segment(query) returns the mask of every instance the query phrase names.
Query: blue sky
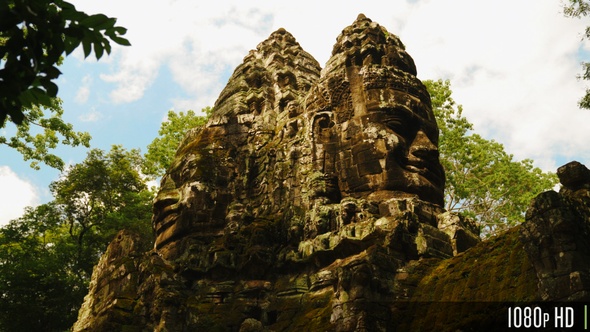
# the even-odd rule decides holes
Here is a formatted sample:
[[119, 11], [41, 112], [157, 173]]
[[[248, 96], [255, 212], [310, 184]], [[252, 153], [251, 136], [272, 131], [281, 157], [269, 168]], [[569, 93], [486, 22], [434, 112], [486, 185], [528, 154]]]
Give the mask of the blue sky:
[[[108, 150], [113, 143], [143, 150], [155, 138], [168, 110], [199, 110], [212, 105], [233, 70], [248, 52], [275, 30], [283, 27], [293, 34], [300, 44], [323, 65], [327, 61], [337, 35], [362, 12], [400, 37], [416, 63], [420, 79], [450, 79], [456, 102], [464, 106], [464, 114], [475, 126], [476, 132], [502, 143], [517, 159], [532, 158], [538, 167], [551, 171], [573, 159], [590, 164], [590, 111], [578, 110], [576, 103], [590, 83], [576, 80], [582, 59], [590, 60], [588, 44], [581, 41], [581, 35], [590, 21], [564, 18], [561, 12], [560, 1], [517, 0], [475, 1], [470, 0], [314, 1], [301, 0], [296, 2], [220, 0], [201, 4], [188, 0], [72, 1], [78, 9], [91, 13], [102, 13], [118, 18], [118, 24], [127, 28], [132, 47], [114, 47], [112, 54], [98, 62], [91, 56], [84, 60], [80, 50], [66, 58], [59, 81], [59, 97], [64, 100], [65, 117], [79, 131], [88, 131], [92, 137], [92, 147]], [[45, 167], [36, 172], [15, 152], [0, 145], [0, 225], [21, 215], [24, 206], [40, 204], [52, 200], [47, 185], [59, 177], [58, 171]], [[87, 149], [63, 147], [56, 151], [68, 164], [80, 163], [86, 155]]]

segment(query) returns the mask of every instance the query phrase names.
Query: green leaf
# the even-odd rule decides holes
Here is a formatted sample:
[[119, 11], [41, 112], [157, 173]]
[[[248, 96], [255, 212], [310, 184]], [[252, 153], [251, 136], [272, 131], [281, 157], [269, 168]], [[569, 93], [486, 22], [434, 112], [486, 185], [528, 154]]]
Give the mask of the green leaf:
[[120, 27], [115, 27], [113, 28], [115, 32], [119, 35], [125, 35], [127, 31], [127, 29], [123, 27], [122, 27], [118, 26]]
[[122, 36], [122, 35], [126, 34], [127, 30], [126, 28], [122, 27], [113, 27], [106, 29], [104, 33], [107, 36], [111, 38], [114, 37]]
[[35, 105], [39, 104], [48, 106], [52, 105], [50, 97], [47, 94], [47, 92], [37, 86], [35, 86], [22, 93], [19, 99], [21, 102], [23, 107], [27, 108], [31, 108]]
[[117, 20], [116, 18], [108, 18], [107, 20], [100, 24], [95, 25], [94, 28], [94, 29], [99, 30], [105, 30], [113, 27]]
[[104, 49], [108, 55], [109, 54], [111, 53], [111, 46], [109, 42], [107, 41], [106, 40], [104, 44], [103, 45]]
[[43, 86], [47, 92], [47, 95], [51, 97], [56, 97], [58, 90], [58, 89], [57, 85], [49, 80], [45, 80], [42, 82]]
[[111, 40], [120, 45], [125, 46], [131, 46], [130, 42], [126, 39], [121, 37], [110, 36]]
[[102, 57], [104, 50], [103, 46], [99, 43], [95, 43], [94, 45], [95, 55], [97, 60], [98, 60]]
[[24, 115], [23, 113], [13, 109], [9, 109], [8, 111], [8, 115], [10, 116], [12, 122], [17, 123], [15, 124], [20, 124], [22, 123], [24, 119]]
[[82, 40], [83, 49], [84, 53], [84, 57], [86, 58], [90, 55], [91, 51], [91, 42], [87, 39], [83, 39], [85, 40]]
[[58, 78], [61, 74], [61, 72], [57, 67], [53, 66], [46, 68], [45, 72], [47, 78], [52, 79]]
[[59, 5], [61, 9], [61, 13], [64, 19], [64, 20], [68, 21], [79, 22], [79, 21], [84, 19], [84, 18], [88, 17], [88, 15], [84, 13], [77, 10], [76, 10], [75, 6], [70, 3], [61, 1]]
[[66, 55], [68, 55], [72, 53], [79, 45], [80, 44], [80, 40], [74, 38], [66, 37], [65, 36], [64, 44], [64, 48]]
[[89, 16], [79, 22], [81, 23], [79, 24], [89, 27], [97, 29], [97, 27], [108, 23], [110, 19], [105, 15], [103, 14], [96, 14]]

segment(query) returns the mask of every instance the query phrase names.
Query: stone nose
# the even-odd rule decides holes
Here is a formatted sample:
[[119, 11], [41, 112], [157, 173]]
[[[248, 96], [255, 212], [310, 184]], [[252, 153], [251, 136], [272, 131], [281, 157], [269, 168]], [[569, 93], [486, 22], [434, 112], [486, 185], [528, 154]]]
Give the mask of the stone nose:
[[178, 191], [179, 190], [169, 190], [171, 191], [162, 192], [158, 193], [158, 194], [154, 200], [154, 209], [163, 209], [169, 206], [177, 203], [180, 199], [180, 195]]
[[167, 222], [166, 220], [168, 216], [176, 213], [179, 207], [179, 203], [181, 199], [181, 193], [175, 186], [173, 181], [167, 177], [165, 177], [162, 182], [162, 187], [154, 199], [153, 204], [153, 211], [154, 213], [152, 219], [156, 232], [158, 232], [161, 228], [166, 227]]
[[169, 206], [177, 203], [180, 199], [180, 193], [176, 186], [174, 182], [170, 177], [166, 175], [162, 180], [161, 187], [159, 191], [154, 199], [154, 211], [163, 209]]
[[433, 162], [439, 159], [439, 153], [438, 148], [426, 134], [421, 129], [417, 133], [415, 138], [410, 147], [408, 156], [410, 160], [414, 160], [418, 159], [424, 162]]

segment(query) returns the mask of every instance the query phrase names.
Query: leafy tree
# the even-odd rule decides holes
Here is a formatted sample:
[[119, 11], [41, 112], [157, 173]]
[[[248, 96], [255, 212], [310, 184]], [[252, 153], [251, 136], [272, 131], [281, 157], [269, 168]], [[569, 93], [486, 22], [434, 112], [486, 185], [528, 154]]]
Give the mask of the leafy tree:
[[[62, 101], [58, 98], [51, 98], [49, 107], [44, 110], [39, 105], [34, 105], [29, 109], [26, 110], [27, 115], [21, 124], [16, 129], [16, 133], [10, 137], [0, 135], [0, 143], [16, 150], [22, 155], [25, 160], [32, 160], [30, 166], [35, 169], [39, 169], [39, 161], [51, 167], [62, 170], [65, 164], [61, 158], [49, 151], [61, 144], [75, 146], [82, 145], [89, 148], [90, 135], [86, 132], [75, 132], [72, 125], [63, 121], [62, 117], [63, 111], [62, 106]], [[46, 118], [44, 111], [48, 111], [52, 114]], [[5, 128], [0, 125], [0, 129]], [[36, 134], [32, 132], [36, 130]]]
[[459, 212], [476, 219], [484, 235], [492, 234], [523, 221], [526, 210], [531, 200], [538, 194], [553, 187], [558, 182], [554, 173], [546, 173], [535, 167], [530, 159], [515, 162], [512, 155], [506, 152], [503, 145], [493, 140], [487, 140], [473, 132], [473, 126], [462, 114], [462, 106], [455, 103], [451, 96], [450, 81], [424, 81], [431, 95], [433, 108], [438, 124], [440, 132], [439, 147], [441, 162], [446, 171], [445, 208], [449, 211]]
[[168, 112], [167, 120], [162, 122], [159, 132], [158, 130], [159, 137], [157, 137], [148, 145], [143, 168], [144, 174], [156, 177], [162, 176], [166, 171], [170, 165], [175, 155], [177, 148], [188, 130], [205, 125], [212, 112], [210, 106], [202, 109], [206, 116], [197, 116], [194, 111], [188, 110], [186, 113], [182, 112], [177, 113], [172, 110]]
[[138, 171], [142, 162], [140, 153], [136, 150], [127, 151], [115, 145], [108, 153], [97, 149], [91, 150], [84, 161], [64, 171], [61, 178], [53, 183], [50, 188], [54, 196], [54, 201], [34, 208], [28, 208], [25, 214], [0, 230], [0, 313], [0, 331], [65, 331], [75, 322], [84, 297], [88, 290], [88, 285], [93, 268], [111, 240], [120, 229], [130, 229], [142, 235], [145, 250], [152, 244], [151, 214], [153, 194], [148, 191]]
[[81, 43], [86, 57], [94, 50], [95, 58], [100, 59], [105, 51], [108, 55], [111, 50], [110, 40], [121, 45], [130, 45], [129, 41], [121, 36], [126, 33], [126, 29], [115, 25], [117, 20], [102, 14], [89, 15], [76, 9], [74, 5], [62, 0], [6, 0], [0, 2], [0, 64], [4, 67], [0, 69], [0, 128], [4, 125], [7, 118], [19, 126], [24, 121], [33, 105], [43, 105], [51, 108], [51, 98], [56, 97], [58, 88], [54, 81], [61, 73], [57, 67], [63, 54], [70, 55]]
[[[566, 4], [564, 4], [564, 15], [567, 17], [578, 18], [587, 17], [590, 13], [590, 3], [586, 0], [568, 0]], [[578, 104], [580, 108], [586, 109], [590, 109], [590, 89], [586, 89], [585, 95], [581, 99]], [[578, 77], [585, 80], [590, 80], [590, 62], [582, 62], [583, 74]], [[590, 26], [585, 28], [584, 38], [590, 39]]]
[[72, 272], [75, 267], [71, 259], [73, 246], [69, 242], [68, 234], [61, 231], [59, 215], [55, 205], [50, 203], [33, 208], [29, 208], [21, 218], [13, 221], [0, 230], [0, 312], [0, 331], [66, 331], [76, 319], [78, 310], [88, 287]]
[[151, 238], [151, 201], [152, 197], [139, 173], [142, 162], [142, 158], [138, 150], [125, 151], [121, 146], [113, 146], [110, 152], [106, 153], [98, 149], [94, 149], [89, 152], [87, 158], [81, 163], [73, 166], [66, 171], [66, 176], [50, 185], [50, 189], [55, 197], [55, 202], [59, 209], [68, 228], [68, 232], [75, 242], [77, 249], [76, 259], [79, 268], [78, 272], [82, 278], [89, 278], [98, 258], [117, 232], [123, 228], [131, 229], [143, 234], [144, 238]]

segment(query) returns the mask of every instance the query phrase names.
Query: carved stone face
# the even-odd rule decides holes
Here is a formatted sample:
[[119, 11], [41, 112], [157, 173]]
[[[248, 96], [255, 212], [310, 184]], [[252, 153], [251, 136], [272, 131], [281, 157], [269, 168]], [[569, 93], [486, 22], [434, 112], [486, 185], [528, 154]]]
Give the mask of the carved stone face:
[[[388, 190], [405, 192], [418, 195], [420, 199], [440, 205], [443, 205], [444, 172], [439, 161], [438, 142], [438, 129], [428, 99], [424, 97], [426, 92], [422, 84], [415, 78], [409, 86], [419, 88], [415, 91], [404, 91], [396, 88], [398, 81], [402, 78], [387, 70], [377, 67], [365, 67], [360, 73], [364, 90], [366, 110], [366, 114], [359, 114], [363, 129], [363, 141], [369, 141], [374, 140], [374, 147], [366, 152], [367, 159], [378, 160], [377, 170], [381, 169], [381, 177], [377, 177], [371, 189], [376, 190]], [[353, 108], [355, 102], [358, 98], [353, 98]], [[411, 77], [402, 77], [407, 80]]]
[[[190, 140], [180, 147], [185, 150], [182, 157], [173, 164], [168, 173], [162, 179], [160, 191], [154, 200], [154, 209], [153, 224], [156, 235], [156, 247], [158, 248], [189, 234], [197, 233], [203, 236], [209, 236], [218, 232], [223, 228], [226, 210], [231, 200], [231, 196], [222, 188], [227, 187], [228, 167], [227, 162], [221, 164], [220, 160], [227, 159], [224, 149], [212, 147], [210, 137], [218, 138], [223, 136], [212, 129], [208, 129], [205, 135], [199, 135], [192, 143]], [[223, 189], [215, 190], [218, 186]]]
[[397, 37], [388, 33], [377, 24], [364, 17], [360, 17], [339, 36], [331, 57], [322, 73], [320, 81], [307, 100], [307, 112], [312, 113], [316, 167], [328, 179], [336, 179], [342, 196], [365, 196], [375, 192], [387, 191], [387, 197], [417, 195], [419, 199], [443, 206], [444, 172], [438, 158], [438, 129], [431, 107], [430, 97], [425, 87], [417, 77], [414, 63]]
[[[387, 196], [417, 195], [420, 199], [443, 206], [444, 173], [438, 158], [438, 130], [430, 104], [429, 97], [424, 86], [415, 76], [399, 71], [393, 71], [390, 67], [377, 65], [352, 67], [346, 70], [346, 84], [332, 85], [329, 77], [323, 81], [323, 87], [317, 90], [339, 98], [331, 100], [331, 105], [325, 107], [312, 96], [308, 111], [315, 114], [313, 143], [316, 151], [317, 164], [316, 168], [323, 173], [327, 179], [337, 179], [339, 190], [346, 196], [363, 196], [378, 191], [388, 191], [393, 193]], [[331, 113], [317, 109], [331, 109]]]
[[[154, 202], [154, 227], [156, 234], [156, 248], [161, 249], [176, 241], [213, 243], [224, 234], [230, 234], [251, 224], [253, 220], [271, 220], [283, 218], [296, 223], [297, 231], [287, 236], [297, 242], [301, 228], [305, 239], [336, 230], [337, 218], [326, 217], [326, 222], [312, 225], [302, 224], [316, 214], [313, 206], [336, 204], [347, 198], [365, 198], [371, 195], [378, 201], [382, 198], [416, 196], [421, 200], [443, 206], [444, 172], [438, 160], [438, 131], [426, 89], [416, 77], [415, 66], [400, 41], [366, 18], [360, 18], [338, 38], [333, 55], [320, 75], [319, 65], [286, 32], [279, 30], [246, 57], [244, 63], [237, 68], [215, 105], [215, 112], [208, 125], [199, 132], [191, 133], [185, 138]], [[283, 244], [285, 239], [277, 237], [276, 244]], [[219, 249], [217, 244], [211, 244], [213, 252]]]
[[[207, 125], [199, 131], [190, 131], [180, 145], [173, 163], [162, 180], [162, 186], [154, 202], [153, 226], [156, 234], [156, 249], [179, 247], [167, 245], [175, 241], [211, 243], [223, 234], [234, 232], [233, 228], [245, 225], [256, 216], [261, 218], [287, 210], [283, 208], [295, 199], [284, 198], [297, 190], [285, 190], [283, 183], [296, 182], [291, 175], [299, 173], [287, 167], [293, 163], [286, 150], [286, 140], [294, 140], [300, 129], [300, 121], [296, 119], [300, 113], [299, 101], [319, 77], [320, 67], [316, 60], [303, 50], [293, 37], [283, 29], [279, 29], [246, 56], [243, 63], [237, 67], [215, 104], [215, 110]], [[288, 123], [285, 139], [277, 133]]]

